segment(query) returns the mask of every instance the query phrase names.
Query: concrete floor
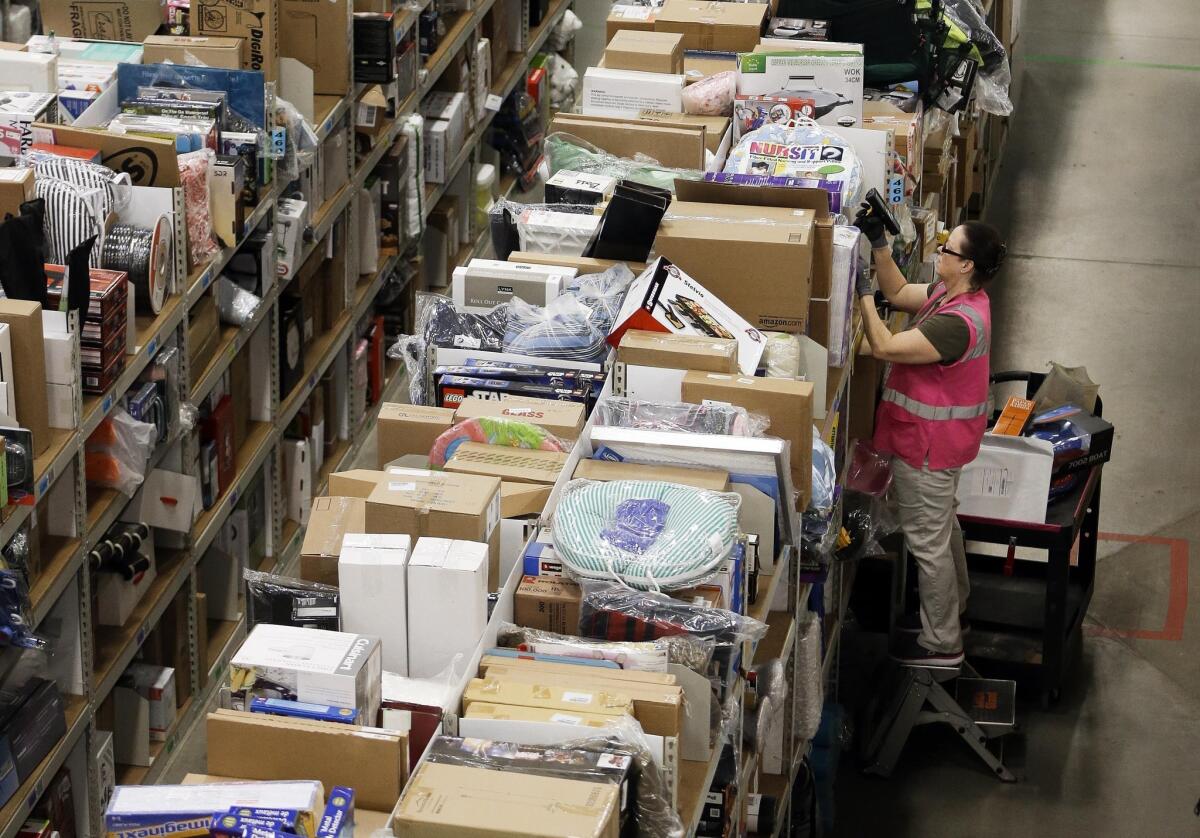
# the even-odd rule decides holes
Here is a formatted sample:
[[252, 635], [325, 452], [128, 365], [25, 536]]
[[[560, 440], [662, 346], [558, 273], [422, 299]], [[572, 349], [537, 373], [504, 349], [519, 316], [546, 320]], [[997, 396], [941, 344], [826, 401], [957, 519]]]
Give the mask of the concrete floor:
[[[1028, 1], [1013, 74], [1020, 91], [998, 189], [990, 203], [990, 221], [1005, 231], [1012, 257], [993, 292], [993, 369], [1043, 369], [1050, 360], [1085, 366], [1101, 387], [1106, 416], [1117, 426], [1115, 457], [1106, 467], [1100, 528], [1106, 533], [1080, 666], [1061, 703], [1048, 712], [1021, 705], [1026, 736], [1010, 756], [1022, 782], [1005, 786], [989, 776], [949, 731], [925, 730], [911, 740], [892, 780], [863, 779], [845, 759], [837, 785], [837, 836], [1171, 836], [1200, 834], [1200, 684], [1200, 586], [1188, 587], [1188, 573], [1200, 567], [1188, 547], [1200, 534], [1200, 459], [1191, 434], [1200, 403], [1195, 315], [1200, 309], [1200, 258], [1194, 245], [1200, 229], [1200, 2], [1168, 0], [1137, 4], [1119, 0]], [[874, 638], [860, 636], [847, 651], [870, 649]]]

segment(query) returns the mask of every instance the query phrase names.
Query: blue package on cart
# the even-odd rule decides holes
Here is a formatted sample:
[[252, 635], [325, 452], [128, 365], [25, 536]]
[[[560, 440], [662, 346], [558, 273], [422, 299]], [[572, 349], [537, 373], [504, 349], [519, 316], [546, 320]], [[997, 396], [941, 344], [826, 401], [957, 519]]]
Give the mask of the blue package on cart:
[[523, 576], [543, 576], [558, 577], [563, 576], [563, 564], [553, 545], [537, 540], [533, 540], [526, 547], [523, 558]]
[[251, 702], [250, 712], [313, 720], [352, 724], [357, 720], [357, 709], [274, 698], [255, 697]]
[[230, 808], [229, 813], [251, 818], [271, 820], [279, 824], [283, 831], [308, 838], [312, 838], [312, 833], [309, 827], [310, 819], [307, 812], [295, 810], [243, 807]]
[[315, 838], [353, 838], [354, 832], [354, 790], [344, 786], [335, 786], [331, 791], [329, 799], [317, 828]]
[[230, 836], [230, 838], [273, 838], [282, 831], [283, 824], [275, 820], [231, 813], [214, 815], [210, 828], [211, 834], [215, 836]]

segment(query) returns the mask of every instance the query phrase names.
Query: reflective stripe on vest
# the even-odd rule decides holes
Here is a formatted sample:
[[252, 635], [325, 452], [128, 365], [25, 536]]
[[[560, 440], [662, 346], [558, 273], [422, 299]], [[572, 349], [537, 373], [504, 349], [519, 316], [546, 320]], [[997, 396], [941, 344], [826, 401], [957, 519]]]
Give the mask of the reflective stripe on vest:
[[965, 420], [973, 419], [986, 414], [987, 408], [987, 401], [975, 405], [957, 406], [937, 406], [918, 401], [890, 387], [884, 387], [882, 394], [882, 400], [896, 405], [919, 418], [932, 421]]

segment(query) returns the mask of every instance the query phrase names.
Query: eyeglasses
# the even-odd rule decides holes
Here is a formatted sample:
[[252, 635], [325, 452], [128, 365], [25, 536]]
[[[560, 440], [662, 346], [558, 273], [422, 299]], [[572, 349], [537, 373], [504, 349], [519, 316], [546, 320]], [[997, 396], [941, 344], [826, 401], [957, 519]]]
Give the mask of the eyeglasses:
[[956, 257], [960, 259], [973, 261], [971, 258], [963, 254], [950, 249], [944, 245], [939, 245], [937, 248], [937, 252]]

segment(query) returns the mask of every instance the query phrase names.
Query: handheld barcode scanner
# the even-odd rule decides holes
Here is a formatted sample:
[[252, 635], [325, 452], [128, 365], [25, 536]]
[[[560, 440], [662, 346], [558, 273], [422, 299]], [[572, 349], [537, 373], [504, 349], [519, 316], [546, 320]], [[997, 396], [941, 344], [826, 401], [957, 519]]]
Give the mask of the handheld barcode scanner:
[[887, 204], [875, 188], [871, 188], [868, 192], [865, 199], [868, 209], [866, 216], [874, 216], [880, 219], [888, 233], [895, 236], [900, 234], [901, 228]]

